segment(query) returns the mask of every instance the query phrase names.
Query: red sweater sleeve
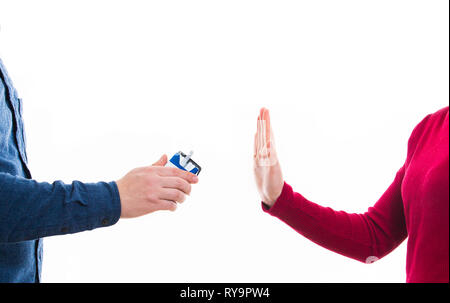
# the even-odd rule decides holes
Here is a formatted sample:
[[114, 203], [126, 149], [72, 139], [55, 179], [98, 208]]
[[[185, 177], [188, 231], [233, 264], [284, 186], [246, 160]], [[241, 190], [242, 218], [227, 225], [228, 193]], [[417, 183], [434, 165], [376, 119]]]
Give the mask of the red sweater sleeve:
[[402, 183], [409, 160], [414, 151], [417, 139], [428, 117], [426, 117], [414, 130], [408, 142], [408, 156], [404, 166], [398, 171], [393, 182], [377, 202], [363, 214], [348, 213], [343, 211], [336, 211], [328, 207], [323, 207], [308, 200], [300, 194], [293, 191], [291, 186], [285, 182], [281, 195], [270, 209], [263, 203], [262, 206], [264, 211], [280, 219], [304, 236], [317, 244], [342, 255], [367, 263], [371, 263], [385, 256], [400, 244], [407, 236], [407, 231], [401, 189]]
[[283, 221], [304, 236], [317, 244], [342, 255], [364, 262], [370, 263], [386, 255], [401, 243], [407, 236], [400, 190], [400, 186], [404, 171], [403, 167], [398, 173], [393, 183], [375, 205], [363, 214], [352, 214], [342, 211], [336, 211], [328, 207], [324, 207], [309, 201], [298, 193], [293, 192], [292, 187], [286, 183], [279, 198], [269, 210], [263, 203], [263, 210]]

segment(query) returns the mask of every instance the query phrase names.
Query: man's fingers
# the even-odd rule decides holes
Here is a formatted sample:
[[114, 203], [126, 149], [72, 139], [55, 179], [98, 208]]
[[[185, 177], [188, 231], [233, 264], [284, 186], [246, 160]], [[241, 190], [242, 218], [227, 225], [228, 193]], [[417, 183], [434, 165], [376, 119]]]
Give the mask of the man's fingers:
[[154, 166], [162, 166], [166, 165], [167, 161], [168, 161], [167, 156], [168, 155], [163, 155], [158, 161], [151, 165]]
[[159, 202], [160, 206], [159, 208], [160, 210], [164, 210], [175, 211], [177, 208], [177, 203], [173, 201], [165, 200], [161, 199]]
[[199, 178], [195, 175], [187, 171], [182, 170], [174, 167], [164, 167], [159, 170], [159, 175], [165, 177], [178, 177], [183, 179], [192, 184], [193, 183], [197, 183]]
[[183, 192], [187, 195], [189, 195], [191, 191], [191, 184], [185, 180], [181, 178], [177, 177], [164, 177], [166, 178], [162, 178], [162, 186], [165, 188], [170, 188], [179, 190]]
[[185, 201], [186, 199], [186, 195], [181, 191], [177, 189], [167, 188], [166, 188], [161, 191], [160, 196], [159, 198], [162, 200], [174, 201], [175, 202], [181, 203]]

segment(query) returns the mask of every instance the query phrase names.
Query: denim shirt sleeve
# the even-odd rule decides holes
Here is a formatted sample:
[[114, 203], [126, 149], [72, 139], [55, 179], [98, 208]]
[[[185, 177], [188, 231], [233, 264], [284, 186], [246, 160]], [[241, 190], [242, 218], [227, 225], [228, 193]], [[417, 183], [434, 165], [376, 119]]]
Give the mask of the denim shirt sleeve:
[[96, 228], [109, 226], [114, 224], [119, 220], [121, 211], [120, 198], [116, 182], [83, 183], [75, 180], [72, 184], [65, 184], [59, 180], [53, 183], [38, 182], [6, 173], [0, 173], [0, 243], [25, 241], [49, 236], [75, 233]]

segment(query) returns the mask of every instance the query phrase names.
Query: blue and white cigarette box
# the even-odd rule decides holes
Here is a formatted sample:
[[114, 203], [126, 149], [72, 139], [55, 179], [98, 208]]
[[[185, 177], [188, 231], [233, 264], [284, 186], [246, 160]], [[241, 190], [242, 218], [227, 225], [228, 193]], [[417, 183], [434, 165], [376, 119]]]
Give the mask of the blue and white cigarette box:
[[165, 166], [170, 167], [175, 167], [185, 171], [188, 171], [196, 175], [199, 175], [201, 168], [196, 162], [191, 159], [193, 152], [192, 152], [188, 155], [187, 155], [180, 151], [181, 152], [178, 152], [174, 155], [172, 157]]

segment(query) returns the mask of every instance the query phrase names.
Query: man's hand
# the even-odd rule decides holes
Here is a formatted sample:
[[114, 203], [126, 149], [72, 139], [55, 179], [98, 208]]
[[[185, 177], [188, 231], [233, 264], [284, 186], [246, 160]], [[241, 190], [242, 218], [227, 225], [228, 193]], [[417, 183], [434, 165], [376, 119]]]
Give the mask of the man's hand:
[[121, 201], [121, 218], [131, 218], [141, 216], [159, 210], [167, 210], [174, 211], [177, 207], [177, 203], [183, 203], [191, 191], [191, 184], [198, 183], [198, 177], [192, 173], [171, 167], [163, 167], [167, 162], [167, 156], [163, 155], [158, 161], [151, 166], [147, 167], [137, 168], [131, 171], [121, 179], [116, 182], [118, 187]]
[[277, 156], [275, 148], [273, 135], [270, 122], [269, 109], [262, 108], [258, 117], [257, 132], [255, 135], [254, 152], [254, 173], [257, 187], [262, 200], [267, 206], [272, 207], [282, 192], [284, 182], [280, 165]]

